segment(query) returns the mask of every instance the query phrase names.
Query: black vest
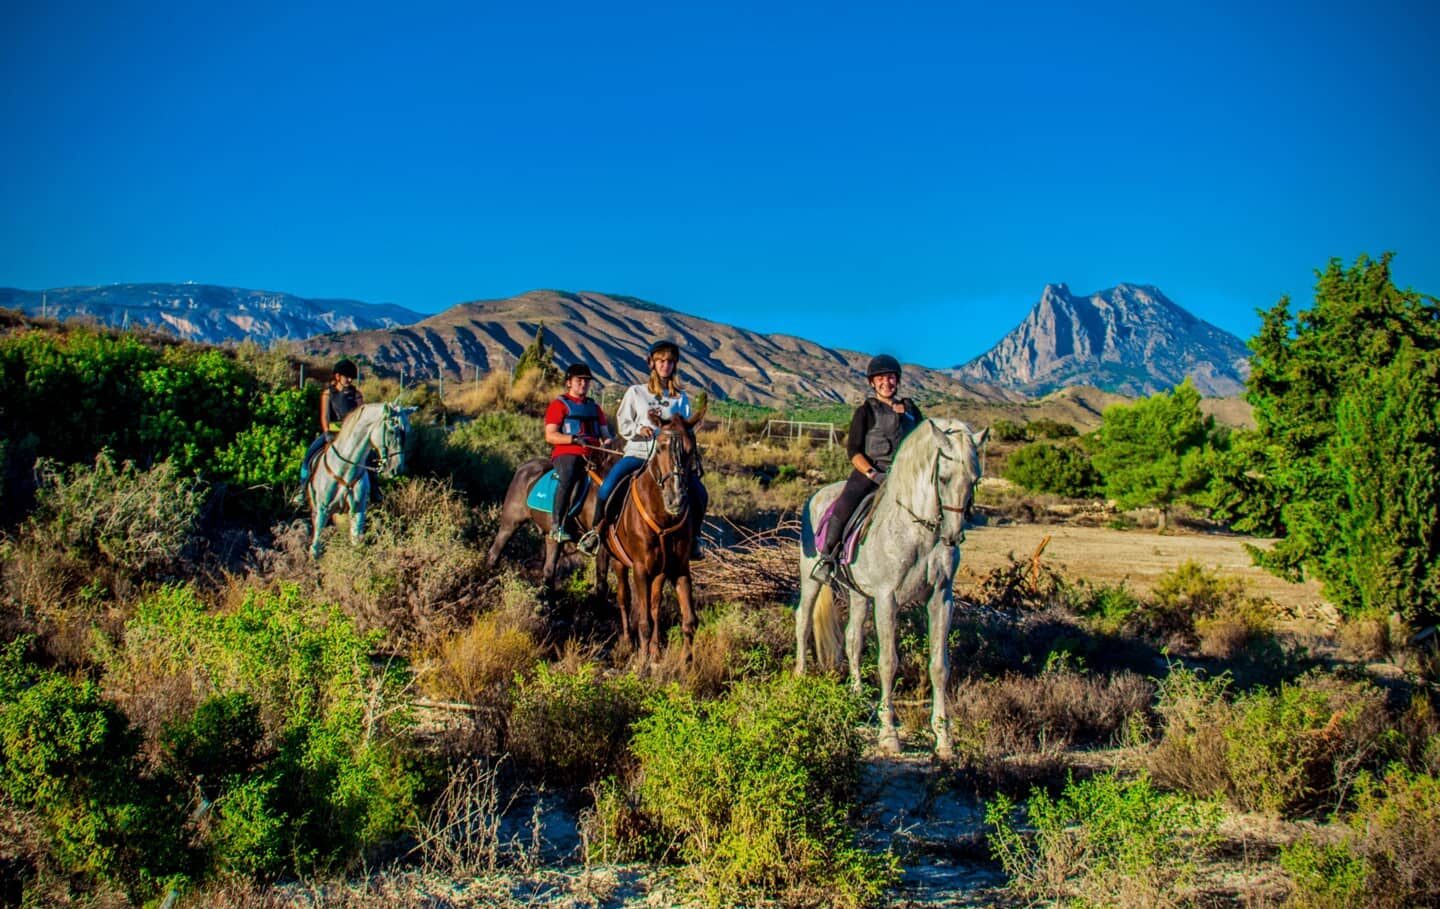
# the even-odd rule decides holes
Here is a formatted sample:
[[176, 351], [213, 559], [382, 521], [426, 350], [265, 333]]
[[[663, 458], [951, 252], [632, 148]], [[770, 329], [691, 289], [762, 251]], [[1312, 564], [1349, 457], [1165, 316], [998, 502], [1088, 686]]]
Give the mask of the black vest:
[[571, 436], [583, 436], [599, 437], [600, 408], [594, 400], [587, 398], [577, 404], [564, 396], [557, 399], [565, 409], [566, 415], [560, 426], [560, 431]]
[[328, 422], [332, 432], [337, 432], [346, 417], [361, 405], [361, 399], [359, 391], [355, 386], [351, 385], [341, 392], [333, 387], [329, 388], [328, 407]]
[[870, 396], [864, 404], [871, 410], [871, 426], [866, 435], [864, 452], [869, 460], [882, 470], [888, 470], [901, 441], [918, 425], [918, 415], [909, 399], [901, 399], [905, 407], [905, 414], [898, 414], [888, 405]]

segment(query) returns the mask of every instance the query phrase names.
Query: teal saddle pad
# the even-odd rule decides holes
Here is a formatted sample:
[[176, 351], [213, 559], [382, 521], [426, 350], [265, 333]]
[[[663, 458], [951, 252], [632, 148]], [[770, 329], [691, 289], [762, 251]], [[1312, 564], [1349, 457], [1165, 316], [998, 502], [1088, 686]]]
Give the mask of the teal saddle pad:
[[[541, 512], [552, 512], [558, 481], [557, 473], [553, 469], [540, 477], [531, 488], [527, 498], [527, 506]], [[573, 504], [567, 516], [572, 516], [578, 513], [583, 506], [590, 482], [588, 474], [582, 474], [577, 483]]]

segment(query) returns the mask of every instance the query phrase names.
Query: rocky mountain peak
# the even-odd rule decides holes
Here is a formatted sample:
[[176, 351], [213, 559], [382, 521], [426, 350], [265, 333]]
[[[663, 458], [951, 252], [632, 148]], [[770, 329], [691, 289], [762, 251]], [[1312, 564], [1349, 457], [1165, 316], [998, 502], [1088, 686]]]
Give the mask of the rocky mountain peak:
[[1047, 284], [1025, 319], [988, 352], [952, 370], [958, 378], [995, 384], [1029, 394], [1042, 394], [1067, 385], [1083, 384], [1128, 395], [1145, 395], [1173, 387], [1188, 377], [1208, 396], [1227, 396], [1241, 393], [1248, 373], [1248, 352], [1239, 338], [1200, 319], [1171, 300], [1156, 286], [1124, 283], [1089, 295], [1074, 296], [1065, 284]]

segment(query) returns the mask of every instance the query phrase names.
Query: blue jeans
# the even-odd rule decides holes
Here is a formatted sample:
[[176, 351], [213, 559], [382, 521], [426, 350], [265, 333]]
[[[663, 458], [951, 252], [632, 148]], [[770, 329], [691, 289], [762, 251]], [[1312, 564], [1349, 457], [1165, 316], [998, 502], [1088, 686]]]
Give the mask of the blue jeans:
[[597, 516], [603, 515], [606, 502], [615, 488], [625, 477], [644, 466], [646, 462], [644, 459], [626, 455], [614, 464], [606, 476], [597, 494]]

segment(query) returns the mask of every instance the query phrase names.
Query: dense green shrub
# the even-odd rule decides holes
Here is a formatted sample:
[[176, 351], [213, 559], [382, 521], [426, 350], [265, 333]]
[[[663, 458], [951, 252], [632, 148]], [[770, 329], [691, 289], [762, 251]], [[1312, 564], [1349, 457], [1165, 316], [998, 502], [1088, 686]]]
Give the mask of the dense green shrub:
[[1072, 445], [1056, 445], [1038, 442], [1027, 445], [1010, 455], [1005, 470], [1005, 478], [1033, 491], [1050, 493], [1070, 497], [1093, 496], [1102, 480], [1085, 453]]
[[62, 869], [92, 875], [122, 887], [133, 900], [152, 896], [167, 879], [183, 877], [192, 870], [192, 860], [180, 837], [187, 806], [187, 793], [168, 790], [146, 775], [138, 754], [139, 738], [118, 709], [102, 697], [96, 684], [37, 669], [22, 661], [24, 638], [13, 643], [0, 654], [0, 788], [12, 802], [35, 813], [43, 827], [41, 832]]
[[438, 426], [417, 426], [407, 466], [409, 472], [419, 475], [447, 477], [473, 501], [492, 501], [503, 497], [516, 468], [531, 458], [549, 456], [549, 447], [543, 442], [543, 427], [539, 418], [505, 411], [493, 411], [480, 414], [449, 432]]
[[1146, 777], [1128, 781], [1108, 772], [1083, 782], [1070, 782], [1057, 800], [1040, 790], [1034, 791], [1026, 805], [1025, 817], [1033, 833], [1027, 835], [1017, 820], [1015, 806], [1003, 794], [987, 805], [986, 822], [996, 829], [989, 837], [990, 848], [1010, 878], [1010, 888], [1026, 899], [1062, 900], [1072, 905], [1102, 907], [1150, 907], [1199, 905], [1195, 890], [1196, 864], [1216, 844], [1220, 813], [1217, 805], [1159, 792]]
[[992, 437], [1001, 442], [1030, 442], [1030, 434], [1026, 425], [1002, 418], [994, 421], [990, 427]]
[[1075, 426], [1049, 418], [1042, 417], [1029, 423], [1028, 428], [1032, 435], [1040, 438], [1059, 439], [1078, 437], [1079, 432]]
[[[285, 870], [310, 871], [352, 861], [399, 833], [412, 818], [417, 784], [397, 735], [408, 723], [403, 674], [397, 666], [375, 669], [369, 659], [376, 637], [363, 637], [338, 609], [305, 602], [292, 587], [273, 592], [252, 591], [234, 612], [209, 612], [189, 588], [170, 587], [142, 603], [126, 626], [124, 648], [109, 655], [107, 683], [122, 693], [165, 689], [168, 677], [187, 677], [194, 690], [228, 696], [245, 695], [264, 729], [264, 758], [249, 775], [233, 777], [216, 802], [220, 854], [234, 867], [261, 874], [280, 870], [272, 856], [283, 855]], [[179, 725], [166, 741], [180, 777], [196, 763], [183, 757], [227, 749], [256, 754], [247, 701], [221, 701]]]
[[1379, 762], [1394, 744], [1381, 690], [1367, 682], [1351, 682], [1313, 672], [1274, 691], [1262, 689], [1230, 699], [1228, 676], [1208, 681], [1190, 670], [1174, 669], [1161, 683], [1158, 711], [1163, 721], [1163, 737], [1148, 759], [1157, 781], [1204, 796], [1221, 795], [1242, 809], [1290, 817], [1339, 804], [1358, 771]]
[[640, 766], [635, 802], [641, 821], [628, 826], [611, 822], [607, 829], [651, 830], [655, 842], [672, 844], [713, 902], [737, 902], [769, 893], [793, 901], [819, 901], [840, 906], [876, 903], [895, 877], [893, 857], [871, 854], [857, 846], [846, 816], [857, 786], [862, 741], [857, 730], [865, 708], [837, 681], [784, 676], [766, 683], [741, 682], [721, 701], [699, 702], [675, 688], [651, 702], [651, 713], [638, 722], [632, 748]]
[[[26, 454], [70, 463], [87, 462], [106, 449], [117, 459], [146, 464], [169, 460], [180, 471], [248, 488], [284, 483], [294, 478], [303, 447], [315, 430], [319, 387], [291, 388], [289, 373], [270, 358], [181, 343], [156, 346], [132, 335], [74, 328], [63, 332], [33, 330], [0, 338], [0, 436], [31, 440]], [[276, 508], [280, 497], [274, 496], [259, 504]]]
[[633, 674], [603, 675], [594, 663], [586, 662], [571, 670], [538, 663], [533, 677], [516, 677], [508, 734], [509, 751], [549, 780], [566, 783], [588, 783], [619, 770], [625, 755], [631, 726], [640, 716], [648, 687]]

